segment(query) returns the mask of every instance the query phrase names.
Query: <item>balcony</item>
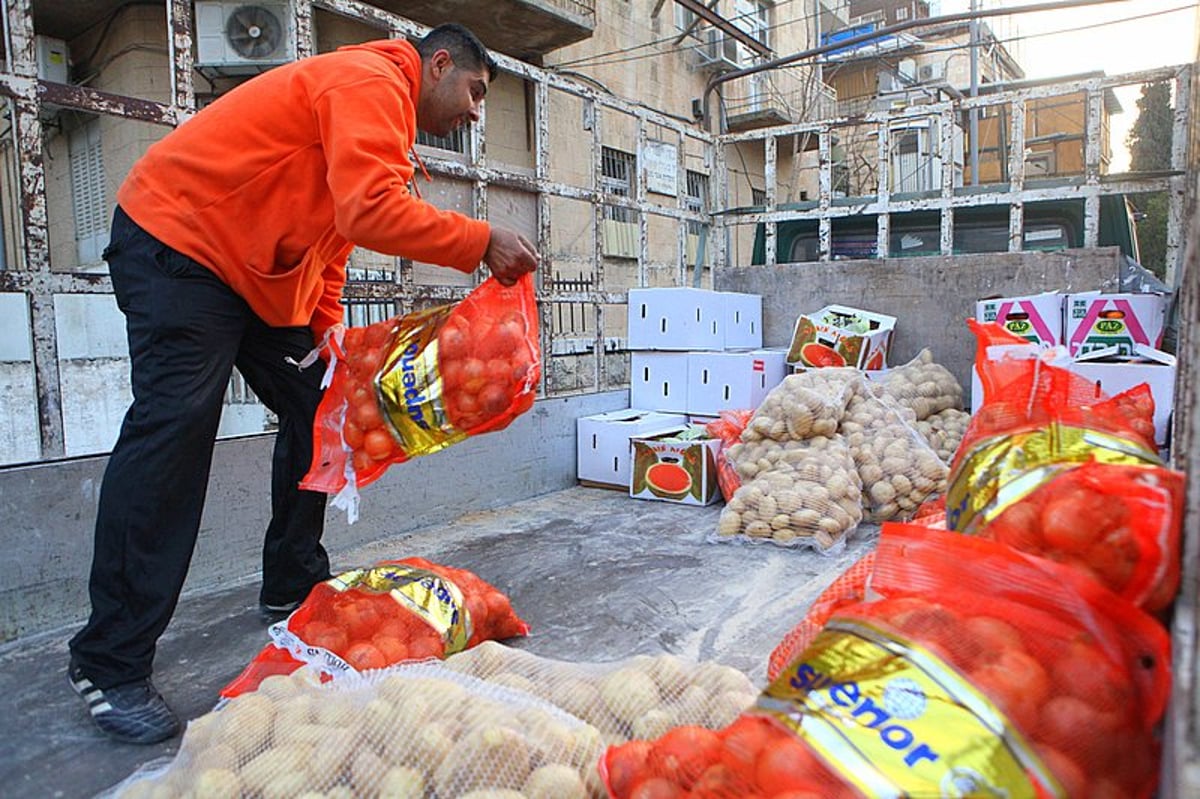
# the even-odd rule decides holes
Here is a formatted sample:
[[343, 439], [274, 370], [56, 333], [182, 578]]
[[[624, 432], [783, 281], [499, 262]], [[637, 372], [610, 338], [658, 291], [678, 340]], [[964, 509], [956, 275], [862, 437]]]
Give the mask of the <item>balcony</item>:
[[595, 29], [595, 0], [372, 0], [372, 4], [429, 26], [452, 22], [466, 25], [491, 49], [522, 60], [537, 63], [546, 53], [591, 38]]
[[783, 124], [788, 124], [834, 117], [838, 114], [836, 94], [832, 88], [818, 81], [811, 70], [789, 69], [785, 68], [751, 75], [730, 81], [724, 90], [727, 131], [736, 132]]

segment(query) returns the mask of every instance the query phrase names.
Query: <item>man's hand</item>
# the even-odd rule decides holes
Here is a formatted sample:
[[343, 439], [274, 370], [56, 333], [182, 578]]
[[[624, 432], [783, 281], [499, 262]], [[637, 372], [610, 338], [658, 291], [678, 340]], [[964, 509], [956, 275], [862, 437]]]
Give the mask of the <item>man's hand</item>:
[[502, 285], [511, 286], [524, 274], [535, 270], [539, 260], [533, 245], [521, 235], [508, 229], [493, 227], [489, 243], [484, 258], [493, 275]]

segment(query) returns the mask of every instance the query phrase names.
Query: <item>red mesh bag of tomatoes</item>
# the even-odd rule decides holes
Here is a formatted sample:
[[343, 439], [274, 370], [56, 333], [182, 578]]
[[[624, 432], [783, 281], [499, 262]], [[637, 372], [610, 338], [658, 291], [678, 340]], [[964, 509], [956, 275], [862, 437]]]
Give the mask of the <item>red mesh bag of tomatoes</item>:
[[985, 402], [970, 423], [951, 472], [947, 500], [947, 526], [955, 531], [992, 537], [1028, 553], [1070, 564], [1124, 597], [1152, 611], [1168, 605], [1178, 585], [1179, 532], [1183, 506], [1183, 476], [1162, 467], [1153, 442], [1153, 401], [1145, 384], [1111, 398], [1099, 395], [1091, 382], [1041, 359], [988, 359], [982, 349], [1011, 336], [998, 325], [973, 325], [981, 349], [979, 362]]
[[741, 435], [753, 414], [754, 410], [736, 410], [732, 411], [721, 411], [717, 419], [709, 422], [705, 426], [706, 432], [711, 436], [721, 441], [721, 449], [717, 456], [717, 480], [724, 499], [728, 502], [741, 485], [741, 479], [733, 465], [726, 455], [726, 450], [741, 441]]
[[681, 727], [658, 739], [607, 749], [600, 770], [615, 799], [655, 797], [797, 799], [892, 796], [996, 796], [1067, 799], [1153, 796], [1159, 764], [1155, 733], [1169, 694], [1169, 643], [1166, 632], [1149, 616], [1082, 575], [1053, 562], [1026, 557], [998, 543], [917, 526], [888, 523], [884, 526], [864, 600], [841, 603], [812, 641], [768, 686], [754, 706], [726, 729], [709, 733]]
[[541, 372], [536, 305], [532, 276], [527, 274], [509, 288], [490, 277], [460, 302], [418, 311], [363, 327], [349, 328], [329, 343], [331, 380], [313, 422], [315, 448], [312, 465], [300, 484], [304, 488], [331, 494], [361, 487], [377, 479], [389, 465], [441, 450], [469, 437], [502, 429], [532, 406]]
[[270, 627], [272, 641], [220, 695], [230, 697], [256, 689], [263, 679], [274, 674], [287, 674], [307, 663], [328, 676], [379, 669], [399, 662], [443, 658], [487, 640], [500, 640], [527, 635], [530, 627], [516, 613], [506, 595], [470, 571], [444, 566], [413, 557], [346, 572], [315, 586], [301, 606], [285, 620]]

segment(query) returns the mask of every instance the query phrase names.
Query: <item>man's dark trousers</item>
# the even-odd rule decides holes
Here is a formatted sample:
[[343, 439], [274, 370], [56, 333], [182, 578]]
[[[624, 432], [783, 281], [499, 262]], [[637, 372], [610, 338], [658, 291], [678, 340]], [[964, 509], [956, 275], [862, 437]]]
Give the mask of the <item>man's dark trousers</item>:
[[105, 252], [118, 305], [126, 316], [133, 398], [105, 472], [100, 494], [89, 588], [92, 610], [88, 623], [70, 642], [72, 659], [101, 690], [150, 676], [156, 643], [173, 615], [196, 543], [224, 396], [235, 364], [259, 399], [279, 417], [271, 480], [272, 517], [264, 541], [261, 601], [276, 604], [304, 598], [311, 586], [329, 576], [329, 560], [321, 544], [326, 495], [297, 488], [313, 456], [312, 422], [321, 397], [322, 364], [300, 371], [284, 358], [301, 359], [314, 345], [308, 327], [273, 328], [260, 321], [247, 304], [210, 270], [153, 238], [118, 208], [114, 216], [111, 241]]

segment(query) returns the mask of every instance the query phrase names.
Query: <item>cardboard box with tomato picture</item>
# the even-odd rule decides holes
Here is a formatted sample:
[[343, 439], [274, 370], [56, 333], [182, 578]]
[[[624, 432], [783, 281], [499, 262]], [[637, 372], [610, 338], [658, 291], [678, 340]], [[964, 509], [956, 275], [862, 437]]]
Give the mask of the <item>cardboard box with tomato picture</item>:
[[632, 453], [633, 463], [630, 487], [630, 497], [703, 506], [713, 503], [721, 496], [717, 483], [716, 459], [721, 445], [720, 439], [709, 438], [703, 428], [692, 427], [684, 431], [632, 440]]
[[1165, 324], [1166, 298], [1161, 294], [1153, 293], [1131, 294], [1106, 294], [1097, 292], [1068, 295], [1065, 300], [1063, 341], [1071, 357], [1079, 357], [1093, 351], [1115, 348], [1115, 358], [1134, 359], [1136, 345], [1157, 349], [1161, 347]]
[[885, 368], [896, 318], [870, 311], [837, 305], [829, 305], [814, 313], [800, 315], [797, 320], [786, 358], [787, 363], [810, 368], [833, 366], [850, 366], [865, 370], [877, 370]]

